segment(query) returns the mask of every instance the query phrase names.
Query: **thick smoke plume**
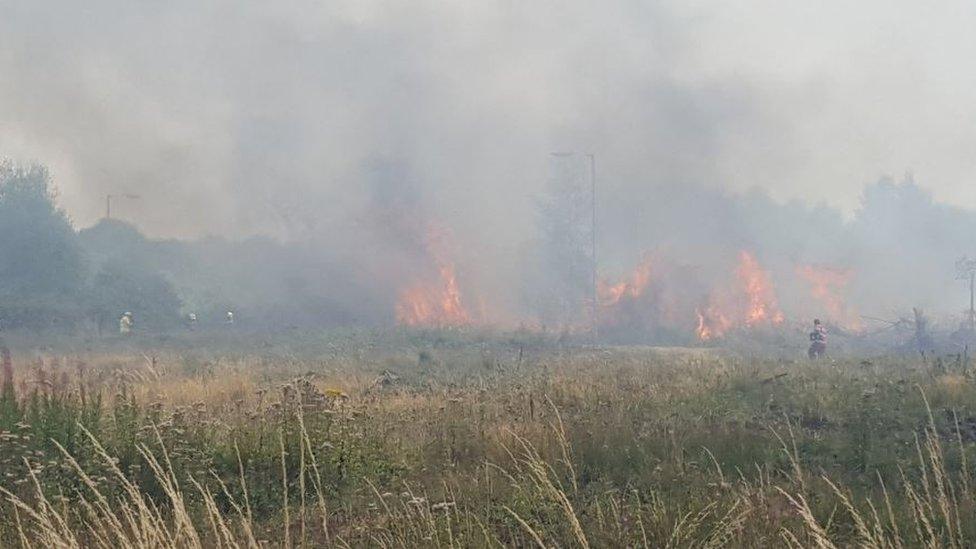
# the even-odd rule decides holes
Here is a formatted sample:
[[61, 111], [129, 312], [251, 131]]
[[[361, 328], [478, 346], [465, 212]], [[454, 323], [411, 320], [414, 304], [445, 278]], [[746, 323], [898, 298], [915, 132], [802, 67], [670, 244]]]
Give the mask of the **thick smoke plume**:
[[[976, 199], [967, 189], [974, 128], [956, 122], [974, 114], [969, 82], [959, 76], [974, 42], [968, 25], [950, 8], [935, 13], [918, 6], [820, 4], [838, 17], [811, 17], [804, 10], [751, 2], [737, 4], [538, 2], [303, 2], [245, 7], [225, 1], [152, 4], [100, 0], [81, 4], [62, 2], [13, 3], [0, 19], [0, 156], [47, 165], [76, 228], [89, 228], [102, 216], [107, 194], [139, 196], [115, 200], [112, 213], [152, 237], [145, 254], [176, 289], [185, 309], [244, 307], [272, 323], [533, 325], [580, 331], [595, 321], [606, 336], [626, 340], [679, 340], [744, 324], [763, 325], [821, 316], [855, 330], [866, 315], [890, 318], [915, 306], [954, 315], [966, 300], [951, 267], [970, 245]], [[597, 288], [586, 234], [587, 154], [595, 154], [597, 181]], [[866, 186], [884, 172], [915, 168], [925, 184], [888, 180]], [[575, 184], [581, 201], [564, 195]], [[89, 249], [99, 232], [85, 236]]]

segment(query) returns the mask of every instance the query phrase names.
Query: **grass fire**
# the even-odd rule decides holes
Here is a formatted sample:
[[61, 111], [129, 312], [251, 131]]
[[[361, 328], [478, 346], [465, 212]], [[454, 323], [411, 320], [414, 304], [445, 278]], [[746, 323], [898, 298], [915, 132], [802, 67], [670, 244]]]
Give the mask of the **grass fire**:
[[4, 2], [0, 28], [0, 549], [617, 548], [976, 548], [976, 195], [973, 191], [976, 91], [971, 71], [976, 10], [968, 4], [893, 2], [446, 2], [437, 0], [215, 3], [40, 0]]

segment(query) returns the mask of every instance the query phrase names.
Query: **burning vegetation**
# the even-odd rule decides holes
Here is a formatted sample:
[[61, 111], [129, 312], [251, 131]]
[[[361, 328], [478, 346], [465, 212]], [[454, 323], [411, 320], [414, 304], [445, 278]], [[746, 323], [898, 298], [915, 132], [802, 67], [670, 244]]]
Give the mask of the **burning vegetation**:
[[709, 296], [708, 305], [695, 312], [698, 320], [696, 331], [699, 340], [707, 341], [724, 336], [729, 330], [740, 327], [753, 328], [762, 326], [777, 325], [783, 322], [784, 316], [778, 305], [776, 294], [769, 273], [763, 269], [754, 255], [747, 251], [740, 251], [734, 280], [730, 287], [718, 290]]
[[410, 326], [431, 326], [442, 327], [466, 324], [470, 322], [470, 317], [461, 300], [461, 295], [453, 265], [448, 263], [437, 264], [437, 278], [430, 281], [422, 281], [401, 291], [396, 304], [396, 315], [398, 324]]
[[457, 279], [455, 265], [448, 257], [446, 251], [447, 233], [433, 227], [429, 228], [424, 240], [426, 256], [428, 263], [422, 271], [430, 276], [414, 282], [399, 291], [396, 306], [396, 320], [399, 325], [409, 326], [446, 327], [464, 325], [471, 323], [471, 317], [462, 300], [462, 294]]
[[635, 270], [626, 278], [619, 282], [612, 284], [605, 279], [598, 280], [597, 297], [602, 308], [612, 308], [618, 305], [623, 300], [637, 300], [641, 298], [651, 281], [652, 270], [651, 259], [649, 255], [645, 255], [643, 259]]
[[745, 324], [750, 327], [765, 323], [780, 324], [783, 320], [783, 314], [779, 309], [773, 287], [768, 274], [759, 264], [755, 257], [750, 252], [742, 251], [740, 255], [740, 261], [737, 271], [737, 275], [743, 287], [747, 301], [747, 307], [745, 317]]
[[[699, 268], [678, 265], [664, 257], [646, 253], [631, 271], [618, 279], [598, 278], [596, 289], [596, 320], [600, 333], [612, 340], [660, 340], [712, 342], [721, 339], [732, 332], [772, 328], [783, 325], [785, 320], [771, 273], [750, 250], [740, 250], [727, 278], [705, 283]], [[462, 291], [455, 263], [449, 251], [447, 231], [430, 227], [423, 239], [424, 264], [411, 281], [397, 292], [395, 311], [397, 324], [402, 326], [443, 328], [493, 323], [493, 319], [485, 315], [484, 296], [468, 286]], [[853, 271], [822, 265], [798, 265], [792, 272], [808, 287], [816, 305], [811, 312], [847, 329], [856, 329], [860, 326], [853, 309], [843, 299], [843, 291], [853, 277]], [[594, 313], [591, 300], [581, 306], [580, 318], [585, 319]], [[473, 314], [468, 303], [480, 303], [481, 314]], [[538, 325], [531, 320], [520, 321], [523, 326]], [[581, 320], [577, 329], [585, 331], [586, 323]]]
[[599, 322], [604, 332], [638, 328], [647, 337], [665, 334], [681, 339], [687, 338], [693, 332], [698, 341], [708, 341], [720, 338], [732, 329], [744, 329], [780, 325], [784, 320], [784, 314], [780, 308], [770, 274], [761, 265], [752, 252], [740, 251], [732, 279], [708, 285], [699, 281], [700, 273], [695, 269], [673, 265], [663, 258], [652, 259], [648, 253], [632, 272], [615, 283], [602, 279], [598, 284]]
[[697, 322], [696, 335], [700, 341], [705, 342], [724, 336], [727, 331], [731, 328], [732, 322], [729, 318], [725, 316], [719, 308], [713, 306], [709, 306], [702, 310], [696, 310]]

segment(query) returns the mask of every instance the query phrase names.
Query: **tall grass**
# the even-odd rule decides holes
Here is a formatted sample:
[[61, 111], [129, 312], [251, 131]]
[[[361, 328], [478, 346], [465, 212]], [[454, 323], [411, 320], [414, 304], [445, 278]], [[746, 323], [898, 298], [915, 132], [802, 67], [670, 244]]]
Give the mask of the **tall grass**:
[[967, 363], [950, 372], [932, 372], [923, 364], [893, 359], [843, 363], [787, 362], [624, 349], [583, 350], [525, 349], [499, 344], [480, 348], [424, 348], [422, 359], [407, 348], [390, 348], [369, 360], [343, 355], [322, 359], [267, 360], [258, 356], [211, 357], [204, 368], [189, 368], [181, 355], [86, 357], [87, 366], [63, 357], [45, 357], [39, 362], [4, 361], [0, 402], [0, 545], [32, 547], [502, 547], [655, 547], [971, 547], [976, 539], [976, 517], [971, 468], [976, 437], [976, 383]]

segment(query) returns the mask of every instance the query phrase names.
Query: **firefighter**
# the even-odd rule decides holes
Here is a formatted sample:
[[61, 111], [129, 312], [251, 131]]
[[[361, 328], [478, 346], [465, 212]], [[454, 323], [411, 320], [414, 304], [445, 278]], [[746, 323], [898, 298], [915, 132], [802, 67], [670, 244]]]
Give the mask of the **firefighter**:
[[225, 317], [225, 323], [228, 325], [233, 325], [234, 323], [234, 313], [231, 311], [227, 311]]
[[811, 343], [808, 352], [809, 359], [818, 359], [825, 358], [827, 347], [826, 343], [827, 339], [827, 334], [826, 330], [819, 319], [814, 319], [814, 329], [809, 335], [810, 341]]
[[188, 327], [190, 331], [195, 331], [197, 323], [197, 315], [192, 312], [188, 314], [187, 321]]
[[121, 335], [129, 335], [132, 331], [133, 324], [132, 313], [127, 311], [123, 315], [120, 319], [119, 324], [119, 331]]

